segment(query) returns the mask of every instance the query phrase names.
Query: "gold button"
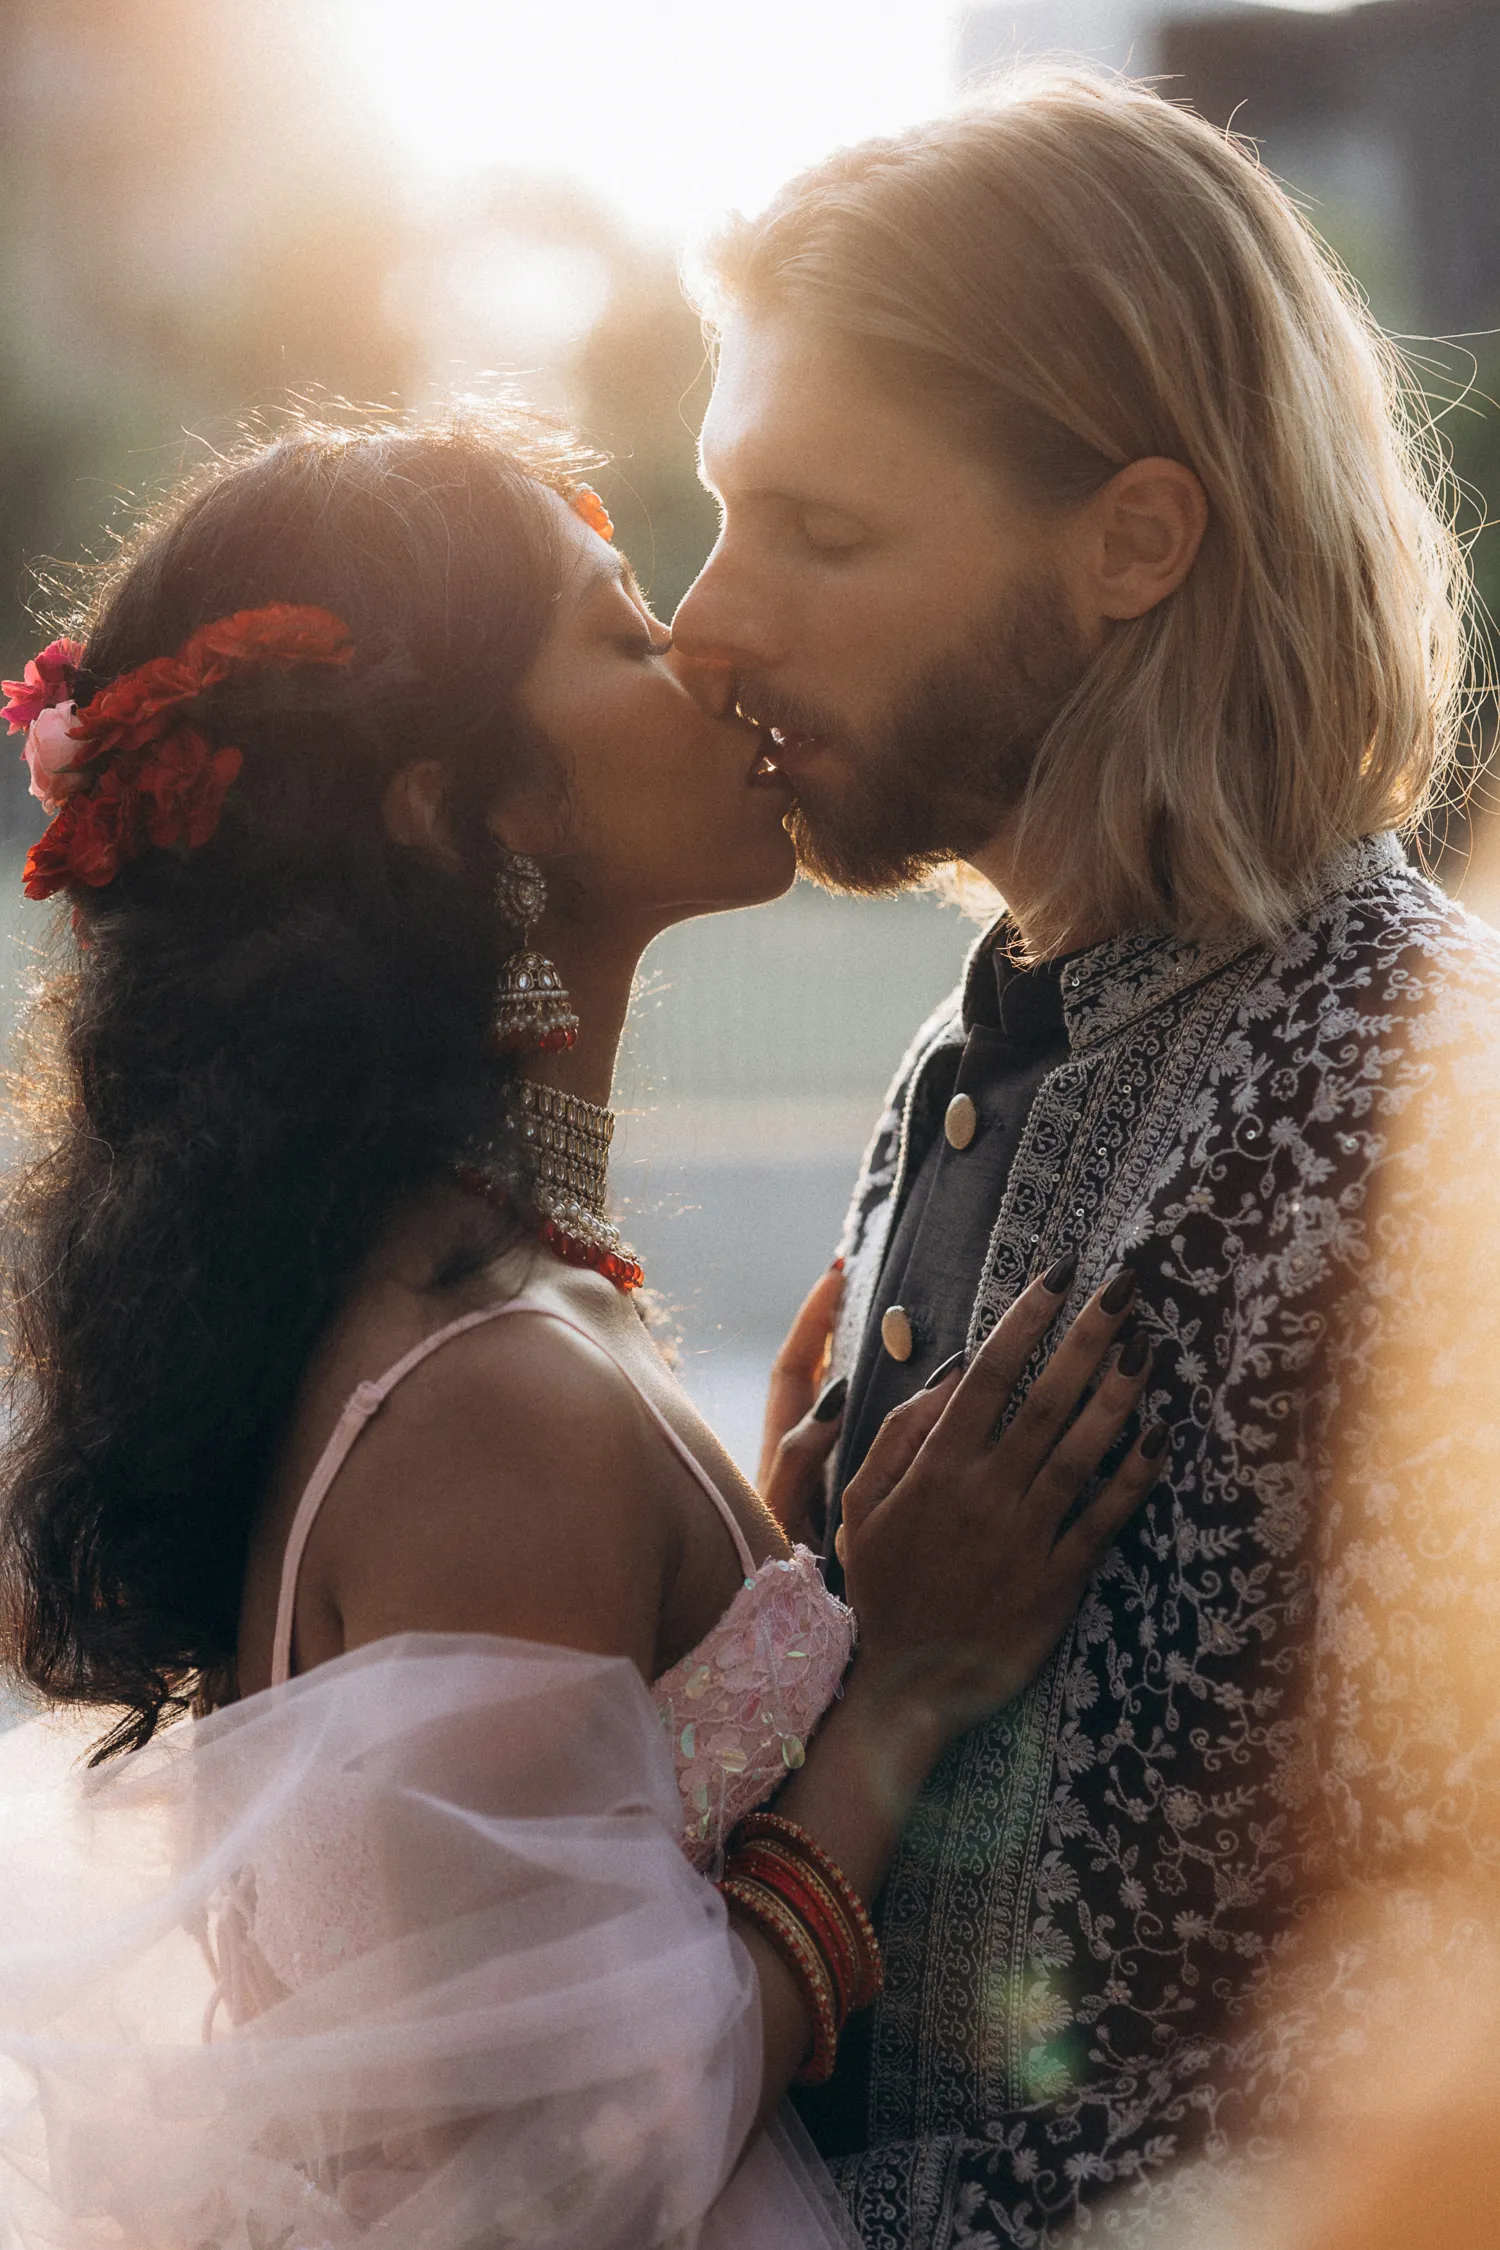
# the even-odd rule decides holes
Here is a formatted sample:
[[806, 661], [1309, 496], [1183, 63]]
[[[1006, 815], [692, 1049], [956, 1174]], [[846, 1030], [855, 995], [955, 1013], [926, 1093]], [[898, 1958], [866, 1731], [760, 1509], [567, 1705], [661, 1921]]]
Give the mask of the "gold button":
[[972, 1097], [964, 1092], [955, 1095], [947, 1107], [944, 1124], [945, 1137], [954, 1150], [964, 1150], [970, 1145], [977, 1129], [978, 1119], [977, 1107]]
[[914, 1334], [909, 1316], [903, 1306], [895, 1305], [887, 1309], [881, 1319], [881, 1336], [884, 1347], [889, 1356], [900, 1363], [910, 1359], [914, 1346]]

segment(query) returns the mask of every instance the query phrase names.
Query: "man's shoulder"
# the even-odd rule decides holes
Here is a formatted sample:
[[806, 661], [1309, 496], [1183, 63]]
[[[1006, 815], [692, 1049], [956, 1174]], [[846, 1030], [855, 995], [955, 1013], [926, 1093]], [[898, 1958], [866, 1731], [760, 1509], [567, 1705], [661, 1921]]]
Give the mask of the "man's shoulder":
[[1500, 932], [1404, 860], [1376, 868], [1319, 900], [1266, 955], [1265, 984], [1295, 998], [1314, 985], [1326, 996], [1345, 999], [1362, 1014], [1380, 1015], [1387, 1021], [1415, 1018], [1435, 1008], [1475, 1011], [1476, 1026], [1490, 1039], [1500, 1039]]

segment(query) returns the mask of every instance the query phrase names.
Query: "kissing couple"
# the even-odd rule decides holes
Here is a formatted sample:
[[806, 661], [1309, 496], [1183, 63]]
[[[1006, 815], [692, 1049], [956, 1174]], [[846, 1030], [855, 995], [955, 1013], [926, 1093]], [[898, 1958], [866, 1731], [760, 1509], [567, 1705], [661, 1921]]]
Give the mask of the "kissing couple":
[[[519, 416], [290, 434], [232, 457], [163, 507], [6, 706], [51, 823], [28, 859], [27, 891], [64, 909], [37, 1019], [31, 1153], [12, 1184], [6, 1268], [15, 1398], [2, 1475], [6, 1658], [16, 1680], [102, 1737], [87, 1771], [44, 1781], [75, 1735], [54, 1715], [10, 1737], [0, 1908], [0, 2210], [15, 2245], [790, 2250], [1047, 2243], [1092, 2220], [1136, 2240], [1228, 2161], [1256, 2170], [1318, 2082], [1333, 2015], [1402, 1973], [1396, 1937], [1328, 1967], [1309, 1936], [1330, 1901], [1428, 1897], [1427, 1936], [1495, 1832], [1495, 1725], [1473, 1685], [1492, 1567], [1496, 946], [1405, 855], [1456, 754], [1464, 574], [1399, 364], [1288, 200], [1236, 143], [1142, 87], [1053, 74], [829, 160], [719, 242], [704, 295], [717, 364], [700, 450], [723, 530], [669, 631], [650, 614], [570, 441]], [[688, 1404], [637, 1312], [640, 1270], [608, 1211], [611, 1075], [639, 955], [673, 921], [774, 898], [801, 868], [835, 890], [888, 891], [960, 860], [1007, 902], [904, 1062], [855, 1190], [838, 1267], [815, 1286], [778, 1363], [758, 1494]]]

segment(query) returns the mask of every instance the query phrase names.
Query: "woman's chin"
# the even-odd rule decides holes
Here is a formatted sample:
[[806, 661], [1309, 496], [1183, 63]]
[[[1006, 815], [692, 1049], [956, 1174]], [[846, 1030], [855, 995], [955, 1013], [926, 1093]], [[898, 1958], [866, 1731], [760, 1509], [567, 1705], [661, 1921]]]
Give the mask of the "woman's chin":
[[785, 894], [793, 886], [798, 868], [796, 847], [785, 826], [779, 822], [776, 831], [754, 855], [747, 854], [747, 875], [751, 873], [750, 860], [754, 860], [754, 880], [747, 885], [746, 895], [736, 903], [748, 905], [767, 903]]
[[662, 926], [707, 915], [768, 904], [789, 892], [797, 876], [797, 859], [794, 844], [784, 830], [778, 830], [775, 839], [762, 838], [733, 863], [721, 862], [710, 883], [702, 883], [703, 869], [697, 869], [689, 892], [676, 907], [664, 912]]

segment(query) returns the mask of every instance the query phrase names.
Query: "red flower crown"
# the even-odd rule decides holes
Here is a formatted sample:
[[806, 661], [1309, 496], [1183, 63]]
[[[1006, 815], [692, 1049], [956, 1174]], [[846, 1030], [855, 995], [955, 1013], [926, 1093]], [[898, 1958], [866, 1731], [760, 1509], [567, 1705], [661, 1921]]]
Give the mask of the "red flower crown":
[[54, 642], [26, 665], [23, 680], [1, 682], [8, 700], [0, 710], [12, 733], [26, 733], [22, 754], [31, 772], [31, 792], [54, 817], [25, 862], [24, 894], [40, 900], [69, 885], [104, 886], [126, 861], [153, 847], [191, 850], [206, 842], [217, 828], [225, 793], [242, 768], [241, 750], [215, 746], [186, 714], [186, 705], [226, 680], [262, 663], [344, 665], [354, 654], [346, 625], [322, 609], [274, 603], [207, 624], [189, 637], [175, 657], [154, 659], [118, 676], [81, 711], [71, 699], [76, 673], [84, 666], [85, 646], [69, 639]]

